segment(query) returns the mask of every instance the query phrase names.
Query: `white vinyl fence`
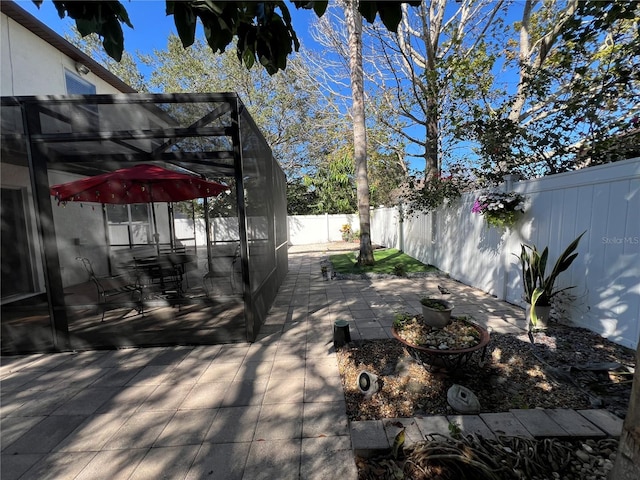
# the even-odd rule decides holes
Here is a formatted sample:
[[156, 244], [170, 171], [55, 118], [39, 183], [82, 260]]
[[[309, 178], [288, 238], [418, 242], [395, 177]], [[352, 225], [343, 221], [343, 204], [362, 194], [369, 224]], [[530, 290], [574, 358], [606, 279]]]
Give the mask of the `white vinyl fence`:
[[569, 292], [576, 297], [569, 307], [572, 323], [587, 328], [624, 346], [637, 349], [640, 328], [640, 159], [635, 159], [537, 179], [513, 183], [513, 190], [526, 196], [525, 213], [513, 228], [505, 231], [489, 227], [482, 216], [470, 212], [477, 194], [466, 195], [452, 205], [446, 205], [431, 214], [406, 218], [401, 223], [397, 208], [375, 209], [372, 216], [372, 239], [375, 243], [397, 248], [426, 263], [432, 264], [462, 283], [476, 287], [511, 303], [523, 306], [519, 261], [513, 254], [519, 254], [521, 243], [535, 244], [540, 250], [549, 246], [549, 271], [557, 257], [575, 237], [586, 231], [578, 247], [578, 256], [570, 268], [558, 278], [559, 287], [575, 285]]
[[301, 245], [342, 241], [342, 237], [341, 228], [347, 224], [351, 226], [351, 232], [359, 231], [359, 219], [357, 214], [335, 214], [333, 215], [325, 214], [323, 215], [300, 215], [288, 216], [288, 237], [290, 245]]

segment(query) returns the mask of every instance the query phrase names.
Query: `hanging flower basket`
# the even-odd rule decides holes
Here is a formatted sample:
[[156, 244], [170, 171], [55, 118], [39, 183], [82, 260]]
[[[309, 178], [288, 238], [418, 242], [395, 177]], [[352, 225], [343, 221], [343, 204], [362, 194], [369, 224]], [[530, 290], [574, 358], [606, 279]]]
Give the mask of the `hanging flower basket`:
[[483, 215], [489, 225], [499, 228], [508, 228], [513, 226], [524, 211], [524, 197], [516, 192], [502, 193], [504, 192], [494, 192], [481, 195], [477, 198], [472, 208], [472, 212]]

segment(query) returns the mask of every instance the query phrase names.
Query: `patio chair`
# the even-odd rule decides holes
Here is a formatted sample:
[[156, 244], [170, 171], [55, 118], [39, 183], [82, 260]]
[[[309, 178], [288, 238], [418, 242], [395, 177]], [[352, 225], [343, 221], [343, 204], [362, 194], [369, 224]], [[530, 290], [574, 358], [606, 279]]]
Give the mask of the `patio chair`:
[[[94, 271], [91, 261], [85, 257], [76, 257], [76, 260], [80, 261], [89, 275], [90, 279], [96, 287], [99, 301], [102, 311], [101, 322], [104, 322], [105, 313], [109, 305], [110, 299], [122, 298], [123, 295], [131, 295], [131, 301], [135, 303], [135, 307], [139, 314], [144, 314], [144, 305], [142, 295], [142, 286], [136, 281], [131, 281], [129, 277], [125, 276], [98, 278]], [[127, 282], [114, 287], [105, 287], [107, 280], [121, 282], [123, 278]], [[136, 299], [136, 293], [139, 298]]]
[[[186, 246], [182, 245], [175, 245], [173, 246], [165, 244], [161, 244], [158, 251], [160, 255], [169, 255], [173, 254], [182, 255], [186, 255], [187, 251]], [[177, 270], [181, 278], [185, 280], [187, 288], [189, 287], [188, 276], [186, 273], [187, 267], [185, 264], [176, 265]]]
[[237, 286], [236, 277], [238, 270], [241, 252], [239, 243], [237, 243], [232, 255], [224, 255], [214, 257], [214, 271], [208, 271], [203, 277], [203, 286], [208, 296], [213, 290], [213, 286], [216, 279], [223, 278], [228, 272], [229, 276], [229, 280], [232, 294], [237, 294]]

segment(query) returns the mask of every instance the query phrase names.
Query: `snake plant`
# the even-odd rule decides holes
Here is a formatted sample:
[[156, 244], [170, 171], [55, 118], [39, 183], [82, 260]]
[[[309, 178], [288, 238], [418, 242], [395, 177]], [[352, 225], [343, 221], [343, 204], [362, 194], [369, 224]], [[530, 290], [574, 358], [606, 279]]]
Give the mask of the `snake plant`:
[[535, 245], [521, 244], [521, 252], [518, 257], [521, 264], [521, 268], [525, 301], [531, 305], [531, 319], [533, 324], [537, 324], [537, 317], [534, 306], [549, 306], [552, 297], [558, 293], [574, 287], [571, 286], [556, 290], [555, 284], [559, 274], [567, 270], [578, 255], [575, 251], [585, 231], [569, 244], [559, 257], [550, 273], [546, 274], [549, 251], [547, 246], [541, 253]]

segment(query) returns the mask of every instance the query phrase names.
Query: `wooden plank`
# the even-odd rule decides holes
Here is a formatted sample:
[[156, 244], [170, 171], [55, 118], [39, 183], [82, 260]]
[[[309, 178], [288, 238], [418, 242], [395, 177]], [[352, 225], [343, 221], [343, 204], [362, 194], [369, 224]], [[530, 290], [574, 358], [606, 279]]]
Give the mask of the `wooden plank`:
[[620, 437], [623, 426], [623, 420], [606, 410], [602, 409], [592, 409], [588, 410], [578, 410], [577, 412], [606, 433], [613, 437]]
[[454, 422], [459, 425], [463, 435], [474, 434], [490, 439], [495, 439], [495, 435], [491, 430], [478, 415], [453, 415], [447, 416], [448, 422]]
[[592, 423], [574, 410], [570, 409], [546, 409], [545, 412], [560, 426], [570, 435], [576, 437], [603, 437], [607, 435]]
[[504, 412], [502, 413], [483, 413], [479, 415], [486, 424], [496, 435], [517, 436], [528, 438], [533, 438], [526, 428], [525, 428], [511, 412]]
[[538, 409], [511, 409], [510, 411], [527, 430], [535, 437], [564, 437], [569, 436], [568, 432], [555, 422], [552, 418], [548, 416], [544, 410]]
[[449, 426], [449, 422], [445, 416], [426, 416], [424, 417], [416, 417], [415, 420], [418, 427], [422, 434], [425, 438], [429, 435], [437, 434], [449, 437], [450, 435]]

